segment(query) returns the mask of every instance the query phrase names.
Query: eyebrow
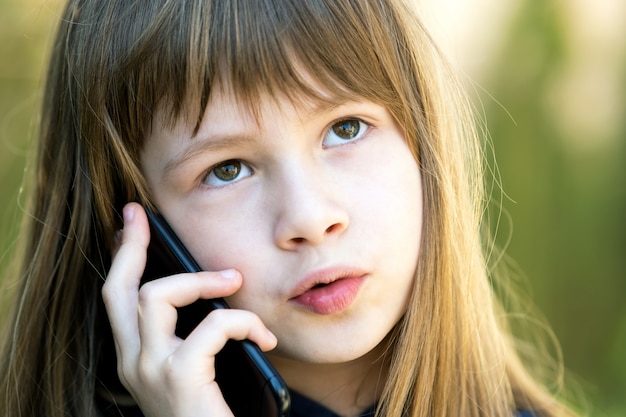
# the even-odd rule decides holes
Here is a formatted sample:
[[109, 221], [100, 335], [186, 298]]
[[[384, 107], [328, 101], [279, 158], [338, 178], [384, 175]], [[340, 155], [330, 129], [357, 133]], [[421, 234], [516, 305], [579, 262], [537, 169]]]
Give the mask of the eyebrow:
[[173, 156], [167, 161], [163, 169], [162, 176], [163, 179], [167, 178], [172, 172], [177, 170], [181, 166], [188, 161], [201, 154], [208, 152], [213, 152], [225, 149], [244, 146], [249, 144], [256, 140], [254, 136], [247, 134], [230, 134], [221, 135], [203, 135], [193, 136], [185, 139], [188, 144], [184, 149]]
[[[198, 134], [184, 139], [190, 144], [169, 159], [165, 165], [162, 174], [163, 180], [169, 176], [187, 161], [203, 153], [244, 146], [248, 145], [255, 141], [258, 137], [255, 135], [245, 133], [227, 134], [210, 134], [206, 135]], [[311, 104], [307, 111], [307, 117], [316, 118], [333, 111], [342, 105], [321, 101], [319, 101], [314, 104]]]

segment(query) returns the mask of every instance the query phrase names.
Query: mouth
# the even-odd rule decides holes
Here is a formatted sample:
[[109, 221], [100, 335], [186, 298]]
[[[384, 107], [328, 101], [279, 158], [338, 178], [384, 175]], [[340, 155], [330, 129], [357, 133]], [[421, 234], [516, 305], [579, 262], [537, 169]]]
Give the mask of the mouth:
[[349, 308], [355, 300], [367, 276], [363, 271], [348, 270], [329, 269], [310, 274], [300, 283], [289, 301], [304, 309], [316, 314], [325, 315], [337, 314]]

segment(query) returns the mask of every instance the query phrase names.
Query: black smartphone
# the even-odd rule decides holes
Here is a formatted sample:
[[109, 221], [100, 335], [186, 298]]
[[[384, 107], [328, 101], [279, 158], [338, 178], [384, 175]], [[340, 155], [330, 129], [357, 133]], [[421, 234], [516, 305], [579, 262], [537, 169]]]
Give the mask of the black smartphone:
[[[216, 380], [227, 403], [236, 417], [288, 417], [290, 410], [290, 396], [286, 385], [281, 377], [258, 346], [250, 340], [236, 341], [231, 339], [215, 358]], [[142, 279], [143, 283], [166, 276], [184, 272], [197, 272], [202, 270], [160, 213], [146, 210], [150, 224], [151, 240], [148, 248], [146, 268]], [[210, 300], [200, 300], [188, 306], [178, 309], [178, 320], [175, 333], [183, 339], [214, 309], [229, 308], [224, 299], [212, 299]]]

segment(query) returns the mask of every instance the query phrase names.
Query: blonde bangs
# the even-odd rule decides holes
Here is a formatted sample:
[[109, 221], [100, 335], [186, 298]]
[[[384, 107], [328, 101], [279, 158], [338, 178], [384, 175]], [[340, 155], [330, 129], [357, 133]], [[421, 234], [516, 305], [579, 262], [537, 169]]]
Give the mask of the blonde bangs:
[[[386, 105], [407, 131], [415, 132], [414, 114], [422, 114], [419, 89], [412, 80], [416, 80], [415, 65], [407, 60], [405, 51], [412, 39], [393, 37], [394, 32], [407, 35], [404, 31], [389, 29], [400, 25], [399, 17], [387, 6], [378, 2], [355, 2], [345, 1], [288, 1], [276, 6], [264, 1], [197, 1], [184, 3], [164, 2], [162, 7], [149, 7], [156, 14], [129, 13], [127, 24], [134, 28], [135, 42], [126, 41], [127, 49], [111, 61], [118, 61], [119, 78], [112, 84], [121, 93], [112, 98], [112, 108], [125, 109], [130, 104], [132, 120], [124, 120], [124, 114], [119, 113], [117, 127], [133, 126], [139, 130], [125, 132], [125, 137], [137, 139], [139, 148], [156, 108], [164, 110], [166, 121], [172, 124], [181, 117], [187, 117], [189, 122], [199, 122], [214, 88], [230, 88], [242, 103], [254, 110], [261, 95], [286, 96], [294, 101], [305, 98], [331, 102], [359, 99], [367, 99]], [[410, 106], [406, 98], [408, 92], [416, 98]]]

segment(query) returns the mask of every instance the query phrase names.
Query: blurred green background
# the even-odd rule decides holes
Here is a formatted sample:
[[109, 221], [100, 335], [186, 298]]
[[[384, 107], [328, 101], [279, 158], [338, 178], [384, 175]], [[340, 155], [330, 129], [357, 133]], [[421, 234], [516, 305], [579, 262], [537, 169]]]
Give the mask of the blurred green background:
[[[626, 1], [622, 0], [482, 0], [478, 1], [420, 0], [429, 25], [454, 62], [475, 82], [474, 97], [491, 136], [506, 198], [502, 201], [506, 215], [499, 236], [510, 241], [507, 252], [516, 261], [527, 280], [535, 302], [544, 313], [560, 341], [567, 369], [586, 394], [590, 415], [626, 417]], [[27, 153], [31, 151], [36, 131], [36, 116], [45, 59], [61, 2], [57, 0], [0, 0], [0, 196], [0, 267], [4, 267], [11, 256], [21, 212], [19, 192]]]

